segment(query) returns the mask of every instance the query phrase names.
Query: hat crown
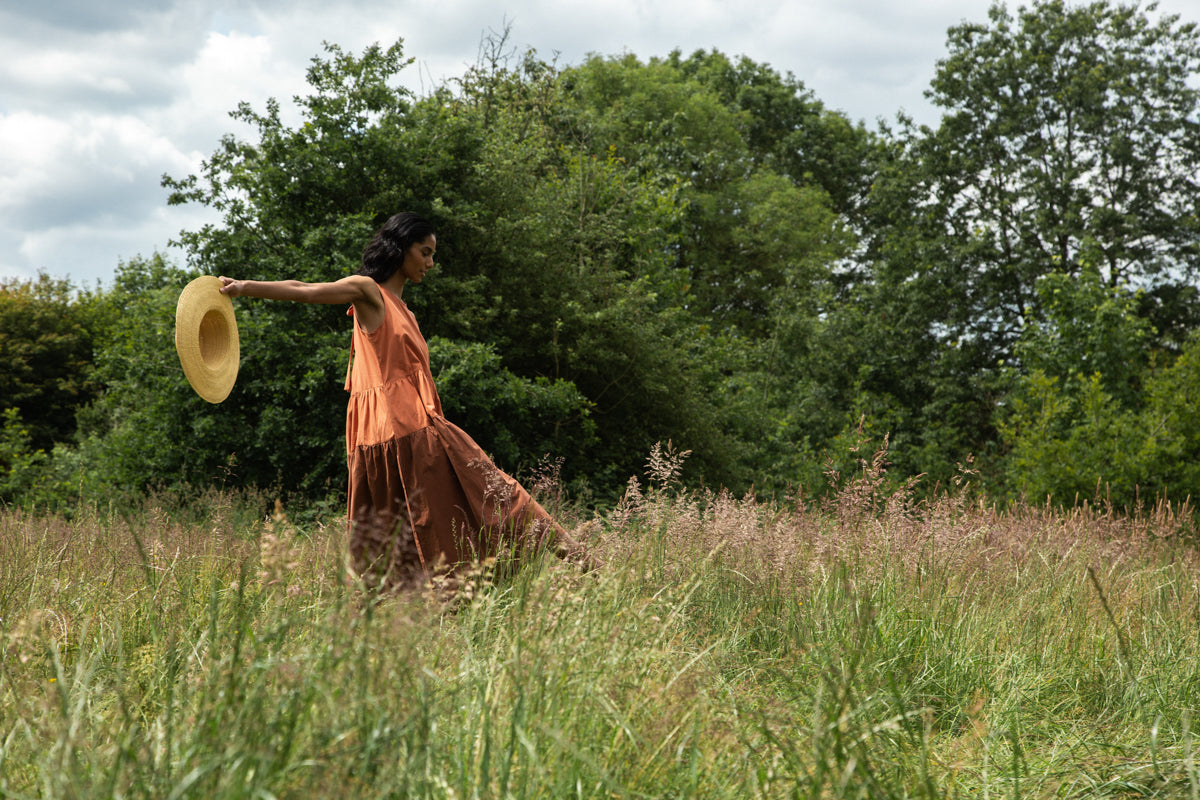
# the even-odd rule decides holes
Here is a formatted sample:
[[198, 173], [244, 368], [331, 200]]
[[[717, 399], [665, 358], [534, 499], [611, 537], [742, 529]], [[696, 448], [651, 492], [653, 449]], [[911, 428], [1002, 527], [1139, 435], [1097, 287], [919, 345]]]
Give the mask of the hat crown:
[[226, 319], [220, 311], [213, 309], [205, 313], [199, 324], [199, 349], [200, 357], [206, 365], [214, 369], [218, 368], [228, 355], [230, 342], [229, 337], [229, 330]]

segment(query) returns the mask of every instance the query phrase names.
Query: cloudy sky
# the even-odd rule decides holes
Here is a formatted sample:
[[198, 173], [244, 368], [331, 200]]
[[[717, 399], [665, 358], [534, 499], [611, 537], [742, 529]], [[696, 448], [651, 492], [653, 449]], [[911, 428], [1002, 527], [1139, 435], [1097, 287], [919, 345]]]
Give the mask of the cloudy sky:
[[[168, 208], [159, 177], [194, 174], [225, 133], [246, 134], [227, 114], [242, 100], [261, 110], [267, 97], [276, 97], [290, 111], [292, 96], [306, 93], [304, 70], [326, 40], [356, 54], [371, 43], [390, 44], [400, 37], [416, 63], [407, 69], [407, 84], [418, 92], [458, 75], [476, 59], [482, 35], [511, 23], [511, 43], [576, 64], [588, 53], [632, 53], [644, 59], [679, 49], [715, 48], [731, 56], [745, 55], [797, 76], [825, 104], [869, 123], [904, 110], [926, 123], [935, 120], [922, 95], [944, 50], [946, 29], [964, 20], [985, 21], [988, 0], [488, 0], [0, 0], [0, 278], [26, 278], [41, 271], [85, 285], [110, 281], [119, 261], [160, 251], [180, 263], [184, 257], [168, 243], [180, 231], [216, 220], [205, 208]], [[1200, 21], [1200, 0], [1161, 0], [1160, 10]]]

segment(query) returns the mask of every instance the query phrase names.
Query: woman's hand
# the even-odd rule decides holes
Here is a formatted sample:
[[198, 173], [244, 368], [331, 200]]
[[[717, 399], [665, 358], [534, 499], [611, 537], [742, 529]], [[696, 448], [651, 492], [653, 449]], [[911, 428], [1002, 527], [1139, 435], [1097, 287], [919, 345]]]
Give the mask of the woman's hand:
[[223, 294], [230, 296], [231, 298], [242, 296], [245, 288], [244, 281], [235, 280], [227, 277], [221, 276], [219, 279], [223, 284], [219, 291]]

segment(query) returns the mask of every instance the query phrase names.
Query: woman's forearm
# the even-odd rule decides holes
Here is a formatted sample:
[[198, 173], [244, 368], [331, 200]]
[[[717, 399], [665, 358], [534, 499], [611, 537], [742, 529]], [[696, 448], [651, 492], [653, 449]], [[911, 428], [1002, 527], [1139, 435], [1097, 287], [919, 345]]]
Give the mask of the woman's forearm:
[[240, 296], [274, 300], [283, 300], [301, 302], [310, 302], [308, 289], [310, 285], [297, 280], [273, 281], [265, 281], [247, 280], [241, 282]]

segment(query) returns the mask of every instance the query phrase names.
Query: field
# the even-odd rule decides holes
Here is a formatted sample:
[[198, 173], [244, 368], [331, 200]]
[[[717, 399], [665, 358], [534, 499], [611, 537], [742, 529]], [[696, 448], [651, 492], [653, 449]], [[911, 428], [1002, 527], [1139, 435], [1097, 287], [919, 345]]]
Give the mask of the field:
[[498, 577], [484, 564], [453, 594], [442, 584], [419, 596], [373, 599], [346, 577], [343, 522], [336, 512], [299, 521], [242, 497], [214, 494], [185, 510], [161, 497], [127, 513], [94, 511], [71, 517], [12, 509], [0, 511], [0, 798], [220, 798], [381, 797], [481, 798], [1200, 797], [1196, 710], [1200, 708], [1200, 574], [1191, 510], [1161, 505], [1127, 517], [1093, 505], [1070, 511], [984, 504], [964, 484], [918, 502], [905, 489], [884, 491], [878, 463], [869, 463], [830, 500], [773, 502], [678, 490], [669, 458], [646, 486], [631, 485], [622, 505], [593, 520], [560, 508], [606, 563], [588, 574], [547, 556]]

